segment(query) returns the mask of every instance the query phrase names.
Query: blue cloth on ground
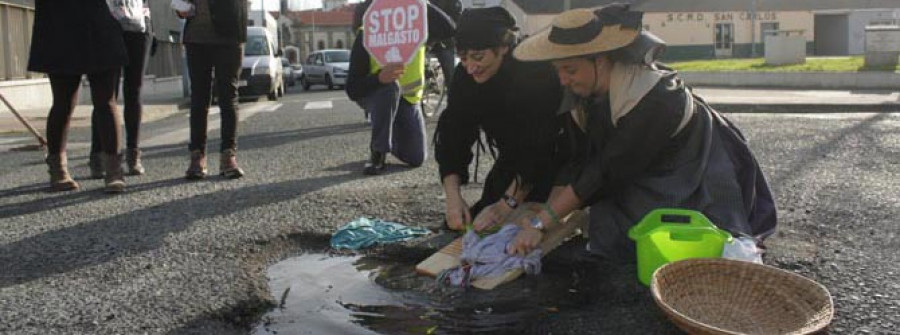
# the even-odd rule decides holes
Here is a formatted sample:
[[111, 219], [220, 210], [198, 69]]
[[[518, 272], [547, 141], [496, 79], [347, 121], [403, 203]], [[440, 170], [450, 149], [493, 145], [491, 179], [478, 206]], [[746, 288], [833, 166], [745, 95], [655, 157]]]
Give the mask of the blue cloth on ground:
[[542, 250], [537, 248], [524, 257], [516, 255], [511, 256], [507, 254], [508, 245], [512, 242], [521, 228], [514, 224], [506, 224], [496, 233], [481, 237], [472, 229], [464, 235], [462, 253], [460, 257], [461, 266], [443, 271], [437, 278], [438, 282], [448, 285], [467, 287], [476, 279], [500, 276], [511, 270], [521, 268], [528, 274], [537, 274], [541, 272], [541, 264]]
[[428, 229], [421, 227], [409, 227], [401, 224], [385, 221], [378, 219], [370, 219], [362, 217], [346, 224], [333, 234], [330, 243], [332, 248], [337, 249], [351, 249], [356, 250], [370, 247], [376, 244], [383, 244], [400, 242], [408, 240], [418, 236], [423, 236], [431, 233]]

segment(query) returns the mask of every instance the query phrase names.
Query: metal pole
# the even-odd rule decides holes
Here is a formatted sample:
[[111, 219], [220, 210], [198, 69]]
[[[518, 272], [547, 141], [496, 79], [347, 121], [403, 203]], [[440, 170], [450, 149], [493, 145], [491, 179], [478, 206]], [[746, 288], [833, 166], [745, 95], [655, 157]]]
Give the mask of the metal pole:
[[750, 15], [751, 17], [751, 57], [756, 57], [757, 53], [756, 52], [756, 34], [755, 36], [756, 28], [756, 12], [757, 0], [753, 0], [751, 3]]
[[34, 136], [38, 141], [42, 148], [47, 146], [47, 141], [29, 124], [27, 120], [23, 118], [7, 100], [1, 93], [0, 95], [0, 99], [15, 116]]

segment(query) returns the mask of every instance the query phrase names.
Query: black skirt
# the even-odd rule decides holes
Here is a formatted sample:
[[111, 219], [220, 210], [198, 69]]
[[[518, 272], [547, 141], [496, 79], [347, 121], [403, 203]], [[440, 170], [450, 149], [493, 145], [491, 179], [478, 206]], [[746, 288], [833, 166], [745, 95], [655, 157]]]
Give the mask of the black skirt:
[[119, 23], [113, 18], [105, 1], [101, 0], [62, 1], [58, 0], [37, 0], [36, 4], [31, 47], [28, 66], [28, 71], [55, 74], [88, 74], [121, 67], [127, 64], [127, 56], [123, 38], [123, 31]]

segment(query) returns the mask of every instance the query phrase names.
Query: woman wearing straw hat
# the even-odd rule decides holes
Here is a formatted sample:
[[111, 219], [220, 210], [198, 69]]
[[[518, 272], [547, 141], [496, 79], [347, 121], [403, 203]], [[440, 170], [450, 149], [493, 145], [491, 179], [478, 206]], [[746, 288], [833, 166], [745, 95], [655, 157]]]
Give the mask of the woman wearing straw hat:
[[701, 211], [720, 227], [736, 235], [754, 239], [758, 242], [773, 233], [776, 223], [775, 205], [767, 183], [741, 132], [728, 120], [711, 108], [682, 82], [675, 72], [654, 62], [662, 46], [662, 41], [642, 30], [642, 13], [630, 11], [627, 5], [614, 4], [592, 10], [581, 9], [564, 12], [555, 18], [550, 28], [527, 39], [514, 52], [515, 57], [524, 61], [551, 61], [568, 92], [559, 113], [565, 120], [565, 138], [561, 146], [572, 152], [572, 157], [559, 174], [548, 201], [535, 207], [540, 208], [517, 222], [524, 227], [510, 248], [511, 253], [528, 253], [542, 238], [542, 229], [558, 224], [558, 219], [578, 208], [590, 207], [590, 250], [612, 259], [629, 260], [634, 258], [634, 245], [627, 236], [627, 230], [652, 209], [663, 207], [687, 208]]
[[[481, 9], [467, 9], [459, 18], [455, 37], [461, 65], [457, 67], [449, 90], [448, 107], [441, 113], [435, 136], [435, 154], [446, 196], [446, 221], [449, 228], [461, 231], [466, 223], [473, 223], [477, 231], [500, 222], [523, 201], [544, 201], [549, 194], [555, 172], [553, 167], [554, 145], [560, 128], [555, 115], [563, 92], [549, 63], [525, 63], [515, 60], [511, 55], [516, 43], [515, 20], [510, 13], [499, 6]], [[469, 180], [469, 166], [473, 159], [473, 144], [480, 140], [482, 131], [496, 160], [487, 176], [480, 200], [470, 209], [461, 195], [460, 186]]]

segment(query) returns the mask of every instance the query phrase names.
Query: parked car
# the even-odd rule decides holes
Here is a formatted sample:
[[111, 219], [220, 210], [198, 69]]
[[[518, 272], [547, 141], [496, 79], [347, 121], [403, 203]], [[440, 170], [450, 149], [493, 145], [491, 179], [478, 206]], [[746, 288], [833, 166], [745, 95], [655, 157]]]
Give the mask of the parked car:
[[307, 58], [304, 67], [304, 73], [302, 83], [304, 89], [309, 90], [310, 86], [318, 84], [326, 85], [330, 89], [337, 87], [343, 87], [346, 83], [350, 57], [350, 50], [342, 50], [332, 49], [330, 50], [322, 50], [311, 53]]
[[293, 67], [293, 72], [296, 79], [296, 80], [301, 82], [301, 84], [304, 77], [304, 70], [303, 66], [299, 63], [295, 64], [291, 64], [292, 69]]
[[287, 58], [281, 58], [282, 65], [284, 82], [289, 86], [294, 86], [297, 79], [297, 76]]
[[260, 27], [248, 27], [241, 73], [239, 79], [239, 94], [242, 98], [266, 95], [269, 100], [275, 100], [284, 95], [284, 80], [282, 63], [280, 59], [281, 52], [276, 46], [274, 37], [267, 29]]

